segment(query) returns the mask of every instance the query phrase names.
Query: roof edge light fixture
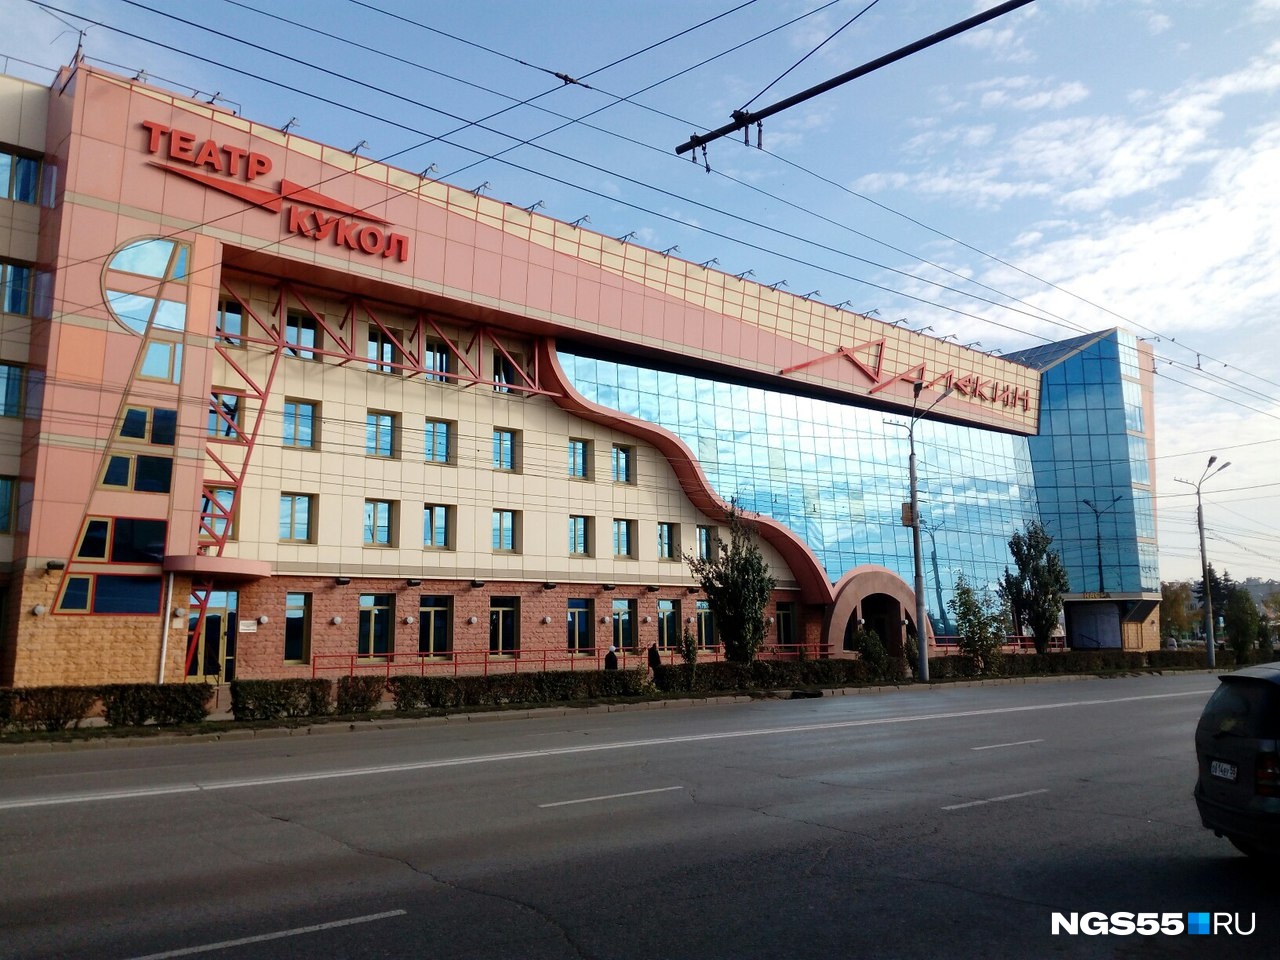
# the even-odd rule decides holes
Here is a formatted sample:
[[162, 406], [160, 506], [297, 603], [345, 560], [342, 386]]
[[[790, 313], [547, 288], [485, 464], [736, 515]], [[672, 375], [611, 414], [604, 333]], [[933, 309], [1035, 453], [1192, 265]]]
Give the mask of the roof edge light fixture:
[[351, 583], [351, 578], [344, 576], [339, 576], [335, 578], [335, 583], [338, 585], [346, 585]]
[[1231, 465], [1230, 460], [1213, 469], [1217, 461], [1217, 455], [1211, 455], [1201, 478], [1194, 482], [1175, 477], [1175, 481], [1194, 487], [1196, 492], [1197, 510], [1197, 519], [1202, 567], [1204, 606], [1204, 618], [1206, 642], [1206, 666], [1212, 670], [1216, 665], [1216, 660], [1212, 595], [1208, 574], [1208, 566], [1205, 542], [1205, 532], [1201, 494], [1201, 487], [1205, 481], [1223, 471]]
[[476, 578], [471, 581], [471, 586], [474, 588], [481, 588], [487, 584], [484, 580]]
[[406, 585], [412, 587], [416, 587], [421, 585], [422, 580], [418, 578], [410, 578], [406, 580]]

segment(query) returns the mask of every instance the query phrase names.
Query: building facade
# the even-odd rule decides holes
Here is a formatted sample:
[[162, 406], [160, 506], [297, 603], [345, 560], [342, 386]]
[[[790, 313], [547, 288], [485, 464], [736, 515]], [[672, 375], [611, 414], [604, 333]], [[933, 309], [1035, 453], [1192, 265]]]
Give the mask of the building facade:
[[326, 675], [365, 670], [452, 672], [594, 667], [606, 648], [675, 647], [685, 631], [714, 648], [715, 623], [684, 558], [716, 551], [731, 502], [750, 516], [778, 587], [768, 609], [775, 655], [845, 655], [848, 633], [861, 622], [899, 646], [914, 629], [911, 528], [904, 525], [908, 425], [919, 448], [929, 634], [945, 640], [956, 575], [991, 586], [1009, 565], [1008, 538], [1036, 518], [1049, 525], [1071, 573], [1068, 638], [1081, 645], [1144, 647], [1157, 637], [1149, 350], [1118, 330], [999, 358], [746, 281], [337, 150], [163, 91], [78, 64], [48, 87], [0, 78], [0, 264], [4, 279], [0, 335], [0, 684], [23, 685]]

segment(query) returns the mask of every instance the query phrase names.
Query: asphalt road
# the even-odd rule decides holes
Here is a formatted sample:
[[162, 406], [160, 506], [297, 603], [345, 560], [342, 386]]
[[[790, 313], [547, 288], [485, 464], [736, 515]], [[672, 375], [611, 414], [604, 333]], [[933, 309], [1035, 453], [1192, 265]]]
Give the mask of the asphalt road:
[[[219, 960], [275, 958], [808, 958], [1240, 957], [1280, 955], [1275, 869], [1257, 866], [1200, 827], [1192, 799], [1194, 721], [1217, 679], [1204, 674], [935, 690], [408, 727], [244, 742], [182, 743], [0, 757], [0, 954], [5, 960], [198, 956]], [[1237, 913], [1249, 935], [1051, 935], [1053, 912]]]

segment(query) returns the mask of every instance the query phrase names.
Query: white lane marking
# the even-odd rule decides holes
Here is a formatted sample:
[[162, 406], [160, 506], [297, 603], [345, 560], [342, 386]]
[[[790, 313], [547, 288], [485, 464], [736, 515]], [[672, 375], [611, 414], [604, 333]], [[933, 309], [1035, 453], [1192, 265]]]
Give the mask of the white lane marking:
[[1043, 738], [1039, 739], [1035, 739], [1013, 742], [972, 747], [971, 750], [978, 751], [1009, 747], [1039, 743], [1044, 742]]
[[1026, 797], [1046, 793], [1050, 791], [1046, 788], [1006, 795], [959, 804], [941, 807], [941, 809], [947, 811], [956, 810]]
[[605, 795], [541, 804], [537, 806], [542, 809], [607, 800], [681, 790], [685, 788], [681, 786], [670, 786], [672, 787], [657, 788], [609, 795]]
[[226, 949], [239, 946], [295, 936], [406, 915], [406, 910], [395, 910], [382, 913], [335, 921], [271, 933], [151, 954], [136, 958], [132, 960], [160, 960]]
[[479, 764], [668, 745], [906, 723], [956, 719], [1098, 705], [1106, 705], [1193, 696], [1204, 697], [1211, 691], [1198, 690], [1183, 692], [974, 710], [751, 729], [615, 742], [373, 766], [237, 780], [215, 781], [47, 797], [38, 797], [0, 801], [0, 811], [112, 800], [162, 796], [288, 784], [426, 770]]

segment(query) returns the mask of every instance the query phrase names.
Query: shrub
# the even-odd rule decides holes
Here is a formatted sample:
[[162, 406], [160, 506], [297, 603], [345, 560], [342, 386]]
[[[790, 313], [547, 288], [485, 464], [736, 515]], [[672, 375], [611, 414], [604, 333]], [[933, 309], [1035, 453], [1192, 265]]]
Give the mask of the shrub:
[[890, 658], [882, 641], [874, 630], [867, 630], [859, 626], [852, 636], [852, 648], [866, 665], [869, 674], [872, 678], [880, 680], [888, 679], [888, 673]]
[[97, 700], [97, 689], [92, 687], [49, 686], [43, 687], [22, 688], [14, 691], [15, 696], [12, 711], [13, 722], [20, 728], [56, 732], [71, 726], [79, 727], [81, 721], [87, 717]]
[[11, 688], [0, 688], [0, 732], [12, 725], [15, 717], [17, 698], [16, 691]]
[[574, 671], [555, 671], [452, 677], [393, 676], [388, 681], [396, 711], [403, 713], [416, 710], [512, 704], [542, 704], [644, 694], [648, 685], [645, 668], [613, 671], [584, 670]]
[[159, 725], [171, 725], [200, 722], [207, 717], [215, 688], [208, 684], [113, 684], [102, 687], [99, 692], [105, 721], [113, 727], [140, 726], [152, 721]]
[[327, 713], [333, 684], [328, 680], [302, 679], [281, 679], [277, 680], [235, 680], [231, 685], [232, 714], [237, 721], [268, 720], [323, 715]]
[[387, 686], [387, 679], [382, 676], [348, 676], [338, 679], [336, 713], [343, 715], [368, 713], [374, 711], [380, 703]]

